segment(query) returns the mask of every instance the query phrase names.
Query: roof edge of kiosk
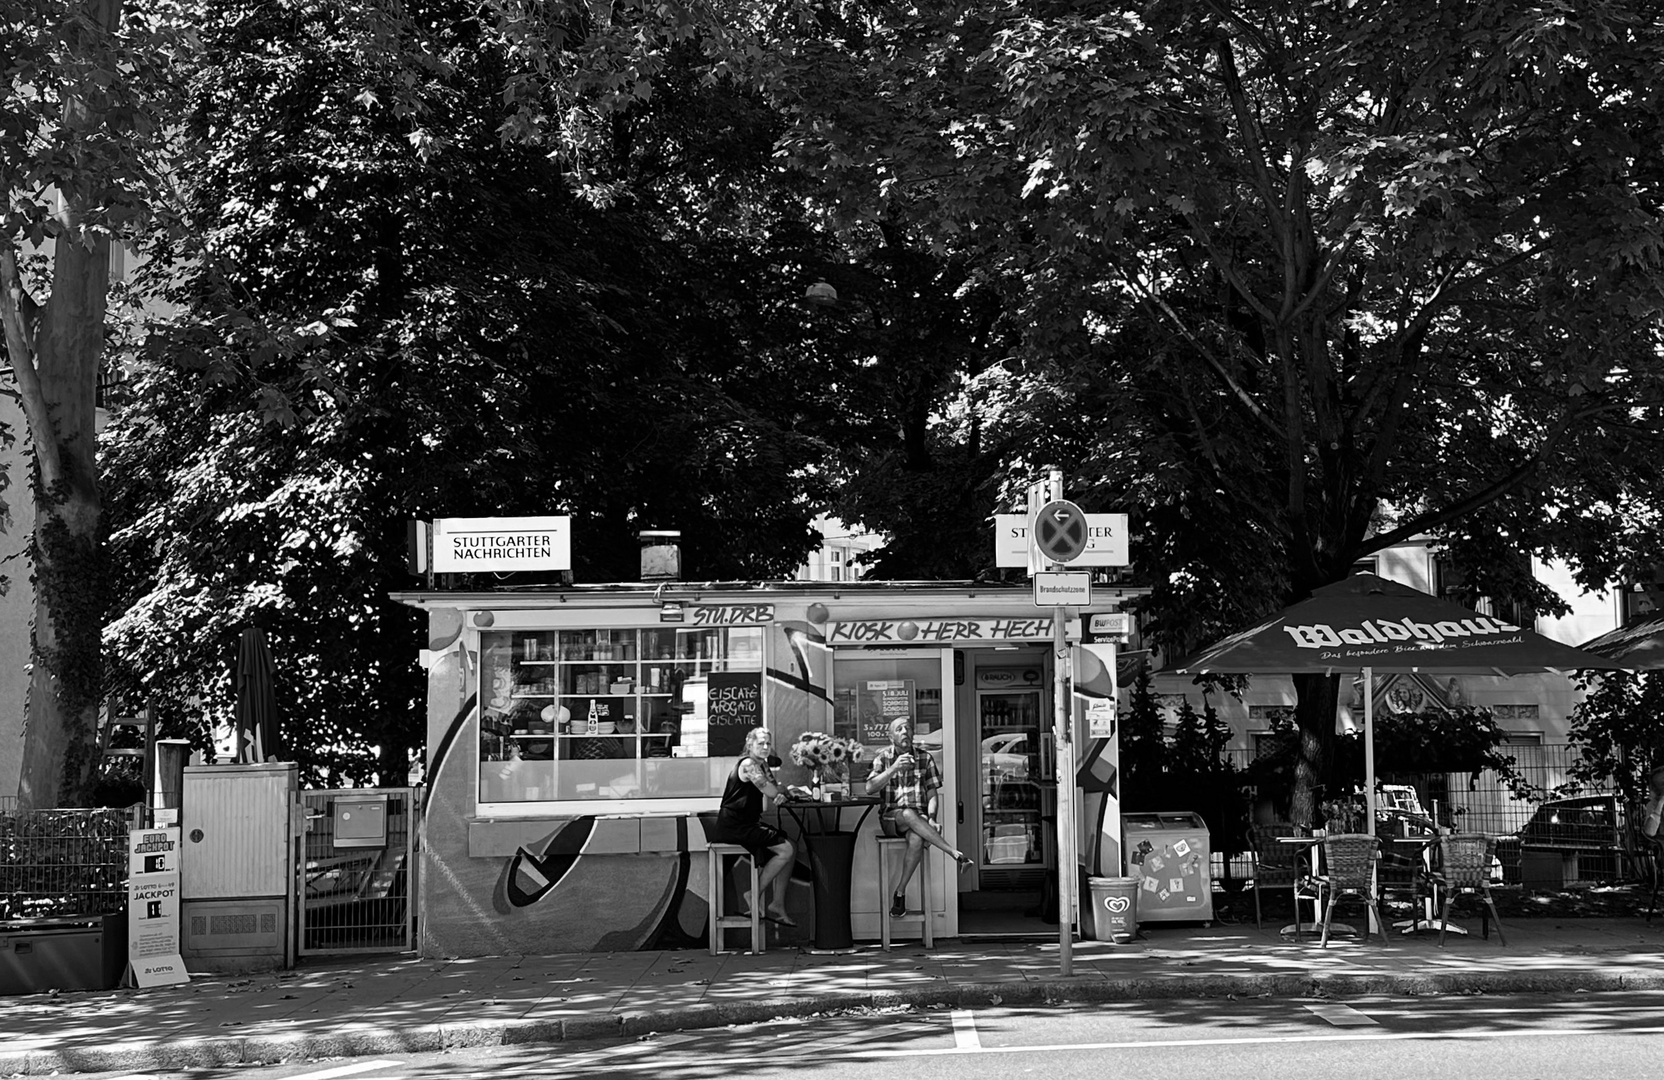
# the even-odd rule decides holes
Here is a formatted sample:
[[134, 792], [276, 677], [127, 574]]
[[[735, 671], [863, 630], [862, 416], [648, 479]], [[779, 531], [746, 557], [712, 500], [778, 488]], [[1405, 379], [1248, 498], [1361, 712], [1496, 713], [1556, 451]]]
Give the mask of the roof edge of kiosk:
[[[551, 602], [632, 605], [646, 600], [693, 599], [706, 595], [775, 594], [862, 596], [907, 593], [976, 596], [1032, 594], [1031, 582], [931, 581], [891, 581], [863, 580], [850, 582], [792, 581], [634, 582], [603, 584], [508, 586], [487, 590], [410, 590], [389, 592], [392, 601], [414, 607], [470, 608], [488, 603], [496, 608], [539, 608]], [[1150, 592], [1147, 587], [1093, 584], [1094, 606], [1142, 596]]]

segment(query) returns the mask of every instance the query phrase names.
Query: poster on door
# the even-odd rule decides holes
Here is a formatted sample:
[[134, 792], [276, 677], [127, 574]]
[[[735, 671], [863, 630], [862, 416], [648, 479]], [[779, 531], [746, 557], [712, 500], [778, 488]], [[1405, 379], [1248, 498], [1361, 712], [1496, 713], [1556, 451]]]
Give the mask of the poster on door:
[[916, 718], [916, 684], [914, 679], [896, 679], [892, 680], [868, 680], [862, 684], [862, 691], [858, 703], [860, 742], [870, 746], [886, 746], [889, 741], [888, 731], [890, 723], [898, 717]]
[[188, 982], [188, 975], [181, 955], [179, 906], [181, 829], [173, 827], [132, 830], [129, 839], [129, 863], [128, 910], [129, 932], [128, 959], [130, 977], [139, 988]]

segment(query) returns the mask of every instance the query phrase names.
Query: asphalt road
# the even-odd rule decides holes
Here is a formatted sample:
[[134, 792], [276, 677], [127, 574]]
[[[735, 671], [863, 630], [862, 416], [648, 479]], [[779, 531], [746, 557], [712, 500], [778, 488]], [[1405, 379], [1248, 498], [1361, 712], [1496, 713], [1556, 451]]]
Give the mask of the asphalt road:
[[182, 1072], [99, 1074], [113, 1080], [489, 1080], [638, 1077], [648, 1080], [702, 1080], [736, 1076], [828, 1080], [968, 1080], [1013, 1077], [1134, 1076], [1150, 1080], [1257, 1077], [1297, 1080], [1510, 1077], [1561, 1080], [1654, 1075], [1664, 1056], [1664, 992], [1620, 994], [1356, 999], [1344, 1003], [1279, 999], [1168, 1001], [1022, 1010], [882, 1011], [652, 1036], [639, 1040], [454, 1051], [448, 1053], [289, 1063]]

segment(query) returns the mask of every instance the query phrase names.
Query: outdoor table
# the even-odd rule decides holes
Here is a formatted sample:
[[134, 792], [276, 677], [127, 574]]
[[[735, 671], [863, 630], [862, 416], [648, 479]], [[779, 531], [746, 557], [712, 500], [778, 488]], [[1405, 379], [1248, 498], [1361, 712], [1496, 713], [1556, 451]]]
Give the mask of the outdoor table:
[[[867, 816], [880, 800], [874, 796], [851, 796], [838, 801], [827, 802], [799, 799], [781, 800], [779, 806], [797, 822], [800, 837], [809, 854], [814, 904], [814, 952], [849, 952], [854, 948], [850, 906], [850, 889], [856, 840]], [[861, 809], [852, 828], [844, 829], [845, 811]]]
[[[1392, 925], [1404, 935], [1430, 930], [1440, 930], [1441, 924], [1437, 914], [1439, 907], [1438, 885], [1434, 883], [1422, 898], [1423, 913], [1419, 918], [1397, 921]], [[1436, 836], [1415, 838], [1411, 841], [1419, 845], [1419, 856], [1425, 869], [1429, 871], [1433, 869], [1434, 856], [1438, 849], [1440, 837]], [[1453, 922], [1447, 922], [1442, 927], [1445, 931], [1466, 936], [1469, 932], [1465, 928]], [[1394, 841], [1401, 844], [1406, 841]]]

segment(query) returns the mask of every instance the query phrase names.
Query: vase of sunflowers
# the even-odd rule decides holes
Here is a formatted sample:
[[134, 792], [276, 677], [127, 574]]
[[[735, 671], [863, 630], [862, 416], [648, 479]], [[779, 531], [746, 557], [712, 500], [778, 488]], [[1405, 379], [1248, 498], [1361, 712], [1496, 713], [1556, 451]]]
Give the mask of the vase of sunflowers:
[[864, 748], [858, 741], [822, 732], [803, 732], [790, 749], [791, 761], [810, 770], [813, 797], [821, 801], [836, 801], [849, 793], [849, 777], [852, 764], [864, 759]]

